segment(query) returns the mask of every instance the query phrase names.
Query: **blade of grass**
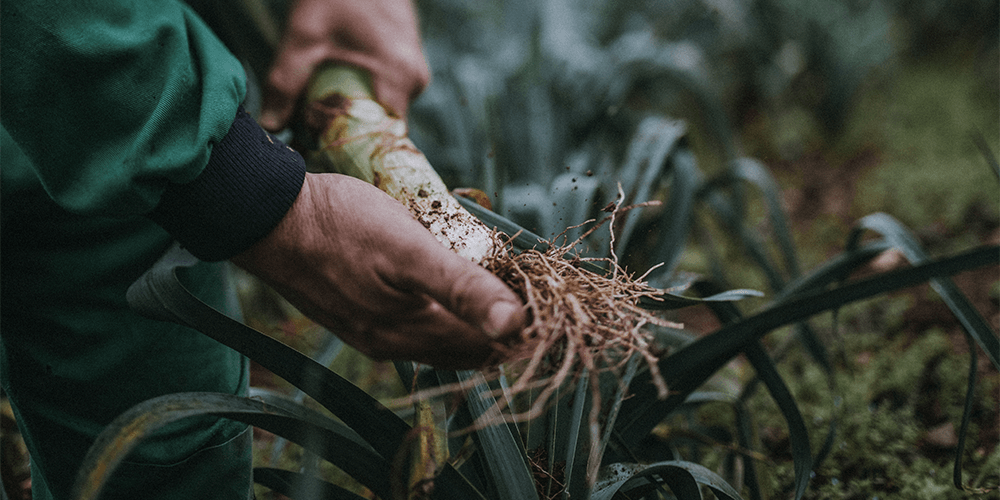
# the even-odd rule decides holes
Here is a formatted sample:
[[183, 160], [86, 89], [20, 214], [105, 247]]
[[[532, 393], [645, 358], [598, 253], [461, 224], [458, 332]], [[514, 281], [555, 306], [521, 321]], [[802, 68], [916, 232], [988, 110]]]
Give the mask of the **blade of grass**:
[[630, 385], [636, 374], [642, 358], [638, 355], [633, 355], [631, 359], [629, 360], [624, 373], [617, 385], [618, 386], [612, 400], [613, 403], [608, 415], [604, 422], [604, 429], [597, 453], [597, 457], [603, 457], [613, 434], [614, 426]]
[[[800, 272], [791, 236], [781, 203], [780, 191], [777, 184], [764, 167], [754, 160], [742, 159], [733, 163], [732, 174], [735, 178], [749, 183], [758, 188], [764, 198], [772, 228], [785, 262], [785, 274], [792, 279], [797, 278]], [[720, 216], [723, 222], [735, 233], [752, 259], [764, 273], [774, 291], [779, 292], [786, 287], [787, 282], [778, 268], [770, 259], [758, 234], [742, 223], [739, 213], [733, 205], [733, 201], [716, 192], [711, 192], [706, 195], [709, 203]], [[823, 369], [832, 392], [836, 395], [836, 384], [832, 366], [826, 349], [807, 322], [802, 322], [796, 326], [797, 337], [815, 362]], [[832, 445], [836, 424], [835, 419], [831, 424], [818, 459], [824, 458]], [[798, 483], [797, 488], [801, 488], [803, 483]], [[801, 481], [802, 477], [797, 477], [797, 481]], [[709, 303], [710, 308], [716, 305]]]
[[[892, 247], [890, 243], [883, 240], [878, 240], [847, 251], [829, 260], [808, 275], [797, 279], [788, 284], [778, 295], [774, 302], [779, 302], [792, 295], [808, 290], [818, 290], [835, 281], [840, 280], [856, 269]], [[839, 407], [839, 392], [836, 386], [836, 378], [831, 376], [832, 368], [825, 356], [819, 357], [814, 355], [813, 359], [819, 361], [821, 366], [828, 374], [831, 394], [834, 394], [834, 417], [823, 443], [815, 458], [817, 467], [832, 451], [839, 419], [836, 411]], [[811, 353], [819, 353], [822, 345], [817, 342], [815, 335], [800, 335], [802, 342], [816, 343], [813, 347], [807, 346]], [[744, 389], [742, 398], [746, 399], [752, 395], [755, 384], [752, 380]]]
[[[780, 188], [764, 166], [752, 159], [740, 159], [733, 162], [730, 171], [733, 179], [751, 184], [761, 192], [765, 202], [771, 226], [781, 254], [785, 262], [785, 274], [790, 279], [796, 279], [800, 274], [798, 262], [787, 220], [783, 210]], [[706, 194], [709, 203], [719, 215], [724, 223], [734, 232], [752, 259], [764, 273], [773, 291], [780, 293], [786, 287], [787, 281], [776, 264], [772, 262], [758, 233], [742, 222], [742, 217], [733, 199], [723, 196], [720, 190], [723, 184], [715, 184]], [[797, 326], [797, 337], [815, 361], [825, 370], [829, 385], [835, 385], [827, 351], [808, 324], [804, 323]], [[724, 282], [724, 276], [720, 276], [720, 282]]]
[[806, 491], [813, 468], [813, 459], [809, 440], [808, 431], [794, 398], [763, 346], [758, 340], [748, 345], [744, 352], [768, 390], [788, 424], [789, 435], [795, 478], [795, 500], [801, 499]]
[[820, 290], [830, 284], [840, 280], [861, 266], [866, 264], [879, 255], [893, 246], [889, 243], [881, 240], [868, 243], [845, 251], [830, 259], [808, 274], [790, 282], [772, 299], [776, 303], [781, 302], [792, 296], [806, 292]]
[[365, 441], [362, 436], [352, 429], [341, 423], [315, 411], [302, 403], [274, 390], [257, 387], [249, 387], [247, 397], [263, 404], [269, 408], [278, 408], [285, 412], [292, 414], [302, 414], [304, 418], [312, 418], [316, 423], [336, 429], [339, 434], [370, 449], [372, 447]]
[[[630, 498], [644, 498], [649, 493], [666, 485], [678, 500], [699, 500], [703, 498], [697, 481], [691, 473], [683, 468], [673, 466], [681, 461], [675, 461], [668, 465], [666, 461], [644, 468], [596, 491], [591, 495], [591, 500], [610, 500], [621, 497]], [[651, 468], [657, 472], [642, 474]]]
[[[753, 422], [752, 416], [746, 407], [744, 400], [740, 399], [733, 404], [735, 412], [735, 419], [737, 427], [738, 445], [745, 450], [753, 450], [756, 442], [755, 428]], [[763, 500], [763, 495], [757, 468], [756, 461], [751, 458], [747, 458], [743, 460], [745, 487], [749, 493], [751, 500]]]
[[[777, 291], [782, 289], [786, 280], [781, 274], [776, 265], [771, 262], [760, 236], [759, 231], [744, 222], [742, 212], [739, 208], [738, 201], [734, 196], [724, 193], [723, 189], [727, 187], [735, 189], [743, 184], [728, 178], [707, 182], [698, 193], [698, 198], [703, 200], [711, 208], [712, 212], [727, 230], [738, 240], [749, 257], [763, 273], [771, 290]], [[720, 275], [720, 282], [726, 283], [725, 277]]]
[[468, 479], [449, 464], [441, 470], [435, 480], [435, 486], [431, 497], [435, 500], [486, 500], [486, 498]]
[[[738, 456], [742, 457], [744, 476], [743, 482], [750, 495], [751, 499], [761, 499], [760, 487], [756, 473], [756, 461], [767, 459], [763, 455], [753, 449], [753, 443], [755, 439], [752, 419], [746, 407], [744, 400], [731, 394], [715, 391], [695, 391], [689, 395], [679, 410], [683, 410], [690, 406], [696, 408], [708, 403], [720, 403], [730, 406], [734, 412], [734, 422], [737, 430], [736, 435], [738, 443], [738, 448], [730, 450], [729, 456], [734, 458]], [[720, 441], [713, 442], [706, 441], [711, 444], [726, 445], [727, 443]]]
[[[795, 294], [810, 290], [818, 290], [843, 277], [893, 246], [885, 241], [876, 241], [842, 253], [829, 260], [806, 276], [799, 277], [786, 285], [773, 302], [778, 303]], [[834, 416], [820, 450], [816, 454], [814, 461], [817, 467], [832, 451], [839, 419], [836, 410], [839, 406], [839, 391], [836, 386], [836, 379], [825, 348], [820, 342], [807, 323], [797, 324], [799, 340], [803, 342], [812, 357], [826, 373], [830, 391], [834, 396]], [[756, 380], [751, 380], [745, 387], [742, 397], [746, 399], [752, 395]]]
[[765, 295], [760, 291], [748, 289], [735, 289], [730, 290], [706, 297], [700, 298], [690, 297], [667, 293], [657, 295], [657, 298], [664, 300], [657, 300], [653, 298], [645, 297], [641, 298], [639, 302], [640, 307], [650, 310], [669, 310], [676, 309], [715, 302], [723, 302], [738, 301], [750, 297], [762, 297]]
[[975, 494], [983, 494], [998, 489], [998, 486], [987, 488], [974, 487], [965, 485], [963, 478], [963, 467], [965, 444], [969, 425], [974, 407], [974, 396], [977, 382], [978, 358], [976, 351], [976, 346], [972, 337], [967, 335], [967, 339], [970, 359], [967, 386], [962, 418], [956, 446], [956, 452], [953, 469], [953, 483], [956, 488]]
[[[397, 451], [407, 438], [410, 428], [405, 422], [375, 399], [345, 379], [292, 348], [224, 315], [202, 302], [185, 288], [177, 274], [198, 261], [177, 245], [128, 289], [127, 296], [130, 306], [141, 313], [155, 319], [174, 322], [193, 328], [241, 353], [296, 386], [330, 411], [356, 432], [383, 457], [395, 457]], [[446, 465], [436, 480], [437, 491], [441, 498], [453, 498], [463, 500], [482, 498], [481, 494], [450, 465]]]
[[[554, 497], [561, 493], [567, 486], [565, 479], [565, 473], [561, 484], [551, 473], [557, 469], [557, 464], [564, 455], [563, 450], [568, 449], [568, 433], [569, 423], [572, 419], [572, 409], [566, 409], [570, 406], [564, 402], [572, 396], [565, 395], [565, 387], [558, 387], [551, 397], [558, 403], [551, 406], [546, 413], [546, 427], [543, 433], [543, 445], [546, 446], [548, 471], [550, 471], [550, 479], [544, 494], [548, 497]], [[563, 459], [562, 464], [565, 471], [565, 463]]]

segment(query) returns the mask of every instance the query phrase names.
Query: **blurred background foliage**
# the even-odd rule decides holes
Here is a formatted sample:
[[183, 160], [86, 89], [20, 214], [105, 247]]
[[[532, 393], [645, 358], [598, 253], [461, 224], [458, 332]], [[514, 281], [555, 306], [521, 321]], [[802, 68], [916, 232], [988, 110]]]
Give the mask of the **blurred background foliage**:
[[966, 206], [996, 201], [990, 173], [969, 134], [981, 133], [995, 150], [997, 138], [997, 4], [989, 1], [751, 1], [699, 0], [614, 2], [580, 0], [467, 2], [442, 0], [420, 2], [427, 52], [434, 74], [433, 84], [415, 104], [411, 127], [414, 139], [453, 186], [475, 186], [495, 195], [500, 211], [523, 223], [524, 195], [548, 191], [566, 168], [588, 170], [620, 155], [639, 114], [656, 113], [685, 121], [701, 168], [712, 173], [737, 156], [753, 156], [768, 165], [788, 189], [823, 191], [857, 184], [861, 192], [825, 194], [827, 207], [807, 194], [790, 200], [789, 208], [811, 218], [831, 213], [852, 218], [877, 210], [895, 209], [901, 221], [919, 226], [936, 217], [951, 225], [961, 224]]
[[[434, 81], [413, 108], [410, 134], [451, 186], [474, 186], [493, 196], [495, 210], [547, 238], [583, 220], [610, 200], [615, 180], [621, 180], [624, 151], [642, 116], [652, 114], [682, 120], [701, 172], [719, 176], [738, 157], [758, 158], [779, 181], [799, 251], [812, 266], [829, 256], [852, 222], [873, 211], [886, 211], [931, 239], [954, 242], [951, 250], [982, 239], [997, 222], [996, 180], [972, 136], [981, 135], [996, 152], [998, 137], [997, 4], [989, 1], [893, 1], [699, 0], [615, 2], [578, 0], [469, 2], [441, 0], [419, 2]], [[705, 272], [703, 256], [688, 251], [685, 269]], [[567, 192], [589, 189], [593, 199]], [[758, 203], [749, 210], [764, 220]], [[591, 214], [580, 210], [590, 202]]]

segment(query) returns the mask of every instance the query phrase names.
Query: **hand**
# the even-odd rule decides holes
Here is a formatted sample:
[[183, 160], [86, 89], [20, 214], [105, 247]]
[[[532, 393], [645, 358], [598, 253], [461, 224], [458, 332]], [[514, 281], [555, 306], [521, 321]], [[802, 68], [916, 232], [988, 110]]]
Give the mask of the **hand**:
[[498, 362], [507, 345], [518, 341], [526, 324], [526, 315], [519, 297], [494, 275], [445, 248], [399, 203], [368, 183], [340, 174], [307, 174], [303, 188], [288, 214], [268, 236], [231, 260], [264, 280], [311, 319], [330, 329], [358, 350], [375, 359], [409, 359], [448, 369], [478, 368], [489, 362]]
[[371, 74], [376, 99], [392, 113], [405, 118], [409, 103], [428, 85], [430, 73], [421, 49], [415, 11], [410, 0], [298, 0], [291, 10], [284, 34], [264, 90], [264, 100], [260, 123], [266, 130], [277, 131], [286, 125], [297, 102], [315, 69], [325, 61], [338, 61], [365, 69]]

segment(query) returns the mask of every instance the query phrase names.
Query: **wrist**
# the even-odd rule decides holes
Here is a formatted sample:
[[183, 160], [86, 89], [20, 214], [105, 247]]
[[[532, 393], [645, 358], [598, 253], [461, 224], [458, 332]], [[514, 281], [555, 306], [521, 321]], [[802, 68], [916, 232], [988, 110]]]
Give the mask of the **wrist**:
[[228, 134], [213, 147], [209, 161], [202, 173], [189, 184], [169, 184], [156, 208], [147, 216], [165, 229], [195, 256], [206, 261], [225, 260], [243, 251], [268, 234], [283, 218], [299, 194], [305, 175], [305, 165], [301, 156], [286, 145], [266, 132], [240, 107]]

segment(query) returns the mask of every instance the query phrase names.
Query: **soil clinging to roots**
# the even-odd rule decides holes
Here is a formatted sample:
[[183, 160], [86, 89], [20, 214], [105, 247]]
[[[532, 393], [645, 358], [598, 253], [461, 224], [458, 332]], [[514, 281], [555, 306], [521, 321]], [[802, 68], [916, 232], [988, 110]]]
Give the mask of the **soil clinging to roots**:
[[[498, 245], [496, 254], [486, 259], [482, 264], [509, 285], [525, 302], [532, 323], [522, 332], [523, 346], [511, 358], [516, 381], [509, 390], [513, 395], [538, 386], [543, 387], [531, 409], [524, 413], [512, 416], [513, 422], [535, 418], [544, 410], [550, 396], [567, 382], [575, 382], [585, 373], [594, 381], [603, 372], [619, 373], [635, 353], [644, 358], [662, 399], [667, 396], [667, 388], [656, 365], [657, 355], [645, 327], [650, 324], [678, 328], [682, 326], [659, 318], [637, 305], [642, 297], [656, 298], [661, 291], [647, 285], [641, 277], [635, 278], [619, 267], [616, 255], [606, 259], [567, 258], [582, 239], [609, 220], [613, 227], [614, 217], [624, 209], [615, 206], [611, 215], [572, 243], [560, 245], [550, 244], [545, 251], [530, 249], [515, 253], [506, 245]], [[610, 270], [601, 274], [593, 265]]]
[[[503, 280], [524, 300], [531, 322], [521, 335], [522, 343], [508, 348], [503, 367], [484, 369], [483, 376], [460, 383], [416, 392], [405, 400], [412, 401], [444, 394], [459, 394], [488, 379], [494, 379], [503, 374], [513, 381], [493, 408], [481, 415], [466, 431], [506, 422], [524, 422], [543, 415], [559, 390], [571, 389], [582, 381], [589, 382], [592, 401], [588, 421], [591, 439], [591, 465], [596, 468], [588, 471], [589, 480], [593, 480], [599, 460], [594, 459], [599, 447], [601, 402], [599, 375], [610, 372], [620, 380], [629, 361], [637, 356], [647, 365], [660, 398], [667, 398], [668, 388], [659, 372], [657, 361], [660, 353], [651, 341], [648, 325], [681, 328], [679, 324], [661, 319], [638, 305], [641, 298], [657, 300], [662, 291], [646, 284], [644, 275], [636, 278], [620, 266], [614, 250], [615, 220], [619, 215], [637, 206], [621, 207], [623, 196], [620, 191], [618, 201], [605, 208], [609, 215], [599, 222], [594, 220], [567, 229], [591, 225], [577, 240], [568, 243], [564, 233], [556, 237], [562, 244], [543, 241], [534, 249], [514, 251], [510, 242], [516, 237], [495, 232], [494, 252], [482, 261], [482, 265]], [[580, 257], [573, 252], [592, 233], [606, 225], [611, 233], [610, 257], [598, 259]], [[532, 392], [530, 408], [521, 411], [507, 408], [513, 396]]]

